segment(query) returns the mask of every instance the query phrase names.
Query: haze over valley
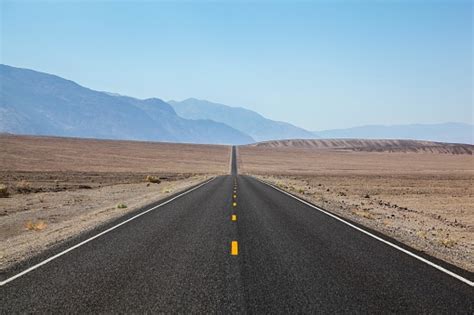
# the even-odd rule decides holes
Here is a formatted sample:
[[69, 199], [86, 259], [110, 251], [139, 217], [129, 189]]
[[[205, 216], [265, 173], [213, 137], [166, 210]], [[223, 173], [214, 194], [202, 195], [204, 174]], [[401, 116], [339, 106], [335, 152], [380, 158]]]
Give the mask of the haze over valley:
[[334, 130], [316, 131], [309, 131], [286, 122], [276, 121], [266, 118], [258, 113], [241, 107], [235, 107], [192, 98], [181, 101], [172, 101], [166, 102], [158, 98], [139, 99], [118, 94], [97, 91], [81, 86], [74, 82], [54, 75], [4, 65], [0, 65], [0, 79], [2, 83], [0, 91], [0, 132], [16, 134], [43, 135], [111, 139], [218, 144], [248, 144], [261, 141], [291, 139], [343, 138], [384, 139], [411, 139], [458, 143], [473, 143], [473, 125], [460, 123], [401, 125], [388, 126], [376, 125]]

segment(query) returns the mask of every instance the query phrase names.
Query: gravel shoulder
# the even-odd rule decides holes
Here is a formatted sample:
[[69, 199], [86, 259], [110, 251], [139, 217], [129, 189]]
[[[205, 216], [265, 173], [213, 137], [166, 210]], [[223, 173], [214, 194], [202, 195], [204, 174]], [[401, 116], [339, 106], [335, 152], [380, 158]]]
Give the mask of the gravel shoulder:
[[88, 231], [100, 225], [154, 202], [204, 181], [211, 177], [207, 175], [195, 175], [189, 177], [163, 180], [158, 184], [144, 182], [136, 183], [119, 183], [95, 188], [42, 192], [22, 194], [14, 194], [7, 198], [0, 198], [1, 219], [0, 224], [0, 237], [2, 241], [0, 247], [0, 271], [84, 232]]
[[333, 176], [329, 175], [309, 176], [270, 176], [260, 175], [259, 178], [341, 216], [388, 235], [416, 249], [470, 271], [474, 273], [474, 212], [471, 207], [474, 203], [474, 190], [471, 177], [445, 179], [432, 176], [413, 177], [407, 176], [380, 177], [374, 176]]
[[[472, 272], [474, 271], [474, 156], [468, 152], [463, 154], [448, 150], [452, 146], [437, 144], [437, 150], [428, 150], [418, 144], [406, 148], [406, 152], [364, 152], [327, 148], [311, 147], [324, 142], [312, 141], [309, 147], [304, 141], [296, 145], [289, 142], [288, 147], [238, 147], [239, 173], [256, 176], [270, 182], [319, 206], [391, 237], [416, 249]], [[370, 147], [363, 141], [364, 149], [385, 149], [386, 141]]]

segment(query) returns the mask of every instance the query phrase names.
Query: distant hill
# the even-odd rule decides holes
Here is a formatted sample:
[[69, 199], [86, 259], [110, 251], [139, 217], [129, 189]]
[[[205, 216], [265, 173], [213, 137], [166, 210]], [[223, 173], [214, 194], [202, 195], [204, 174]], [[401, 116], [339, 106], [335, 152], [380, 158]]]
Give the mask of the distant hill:
[[459, 143], [474, 144], [474, 125], [461, 123], [445, 123], [441, 124], [418, 124], [385, 126], [381, 125], [370, 125], [344, 129], [339, 129], [320, 131], [315, 131], [314, 135], [324, 139], [335, 138], [384, 139], [406, 139], [435, 141], [453, 143]]
[[288, 123], [276, 121], [268, 119], [253, 111], [238, 107], [233, 107], [204, 100], [199, 100], [194, 98], [190, 98], [180, 102], [174, 101], [168, 101], [181, 117], [189, 119], [210, 119], [214, 121], [224, 123], [236, 129], [249, 135], [257, 141], [284, 139], [305, 138], [309, 139], [317, 137], [312, 133], [304, 129], [295, 126]]
[[74, 82], [52, 75], [31, 70], [16, 68], [0, 64], [0, 132], [19, 134], [64, 136], [111, 139], [141, 140], [219, 144], [241, 144], [254, 142], [251, 137], [225, 124], [209, 120], [189, 120], [178, 116], [172, 107], [162, 100], [155, 98], [143, 100], [92, 90], [81, 86]]
[[474, 145], [433, 142], [427, 141], [403, 140], [394, 140], [350, 139], [315, 139], [313, 140], [292, 140], [270, 141], [253, 144], [249, 146], [264, 148], [295, 148], [321, 150], [339, 150], [369, 152], [393, 152], [416, 153], [432, 153], [455, 154], [465, 154], [472, 155], [474, 151]]

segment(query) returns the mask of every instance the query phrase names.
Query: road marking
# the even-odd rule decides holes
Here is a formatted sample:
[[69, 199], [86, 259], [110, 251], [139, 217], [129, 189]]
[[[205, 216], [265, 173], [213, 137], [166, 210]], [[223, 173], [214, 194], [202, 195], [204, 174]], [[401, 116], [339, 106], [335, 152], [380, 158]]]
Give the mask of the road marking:
[[143, 215], [167, 204], [213, 181], [217, 177], [214, 177], [209, 180], [168, 200], [160, 204], [138, 214], [114, 226], [71, 247], [25, 270], [15, 275], [0, 282], [0, 287], [40, 267], [44, 265], [83, 245], [123, 225]]
[[232, 205], [234, 206], [232, 207], [234, 207], [238, 206], [237, 205], [236, 201], [235, 203], [234, 201]]
[[232, 222], [233, 221], [237, 221], [237, 215], [233, 214], [231, 217]]
[[235, 193], [233, 196], [234, 199], [238, 197], [237, 196]]
[[283, 190], [271, 184], [254, 177], [251, 177], [262, 183], [273, 188], [274, 189], [295, 199], [339, 221], [361, 232], [402, 252], [437, 269], [457, 279], [458, 280], [463, 282], [472, 287], [474, 286], [474, 282], [459, 275], [414, 253], [397, 245], [390, 242], [349, 222], [333, 214], [310, 203]]
[[232, 241], [231, 246], [231, 255], [235, 256], [238, 255], [238, 242], [236, 241]]

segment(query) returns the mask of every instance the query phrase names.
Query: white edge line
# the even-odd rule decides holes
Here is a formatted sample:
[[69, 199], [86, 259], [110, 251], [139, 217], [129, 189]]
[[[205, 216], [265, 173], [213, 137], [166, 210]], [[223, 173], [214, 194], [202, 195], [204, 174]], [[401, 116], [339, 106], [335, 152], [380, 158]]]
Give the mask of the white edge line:
[[283, 190], [271, 184], [257, 178], [253, 177], [260, 182], [305, 204], [351, 227], [371, 237], [392, 247], [408, 255], [429, 265], [457, 279], [458, 280], [463, 282], [472, 287], [474, 286], [474, 282], [459, 275], [418, 255], [407, 250], [380, 237], [377, 236], [355, 225], [333, 214], [310, 203]]
[[0, 282], [0, 287], [30, 272], [42, 266], [55, 259], [60, 257], [69, 252], [97, 238], [125, 224], [145, 214], [169, 203], [197, 189], [213, 181], [217, 177], [213, 177], [197, 186], [178, 195], [160, 204], [142, 212], [114, 226], [71, 247], [55, 255], [50, 257], [43, 261], [15, 275]]

